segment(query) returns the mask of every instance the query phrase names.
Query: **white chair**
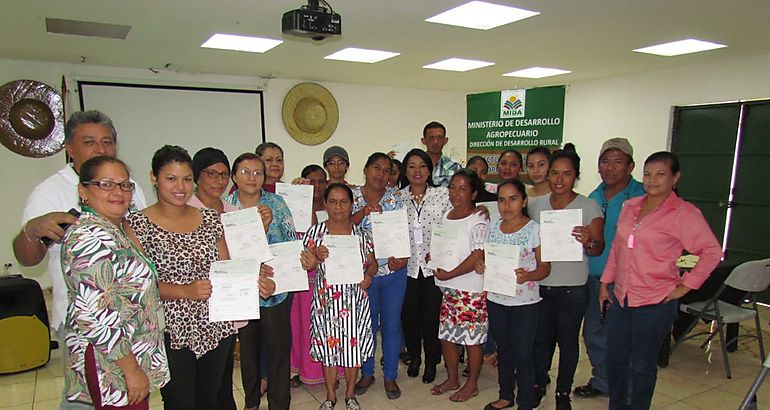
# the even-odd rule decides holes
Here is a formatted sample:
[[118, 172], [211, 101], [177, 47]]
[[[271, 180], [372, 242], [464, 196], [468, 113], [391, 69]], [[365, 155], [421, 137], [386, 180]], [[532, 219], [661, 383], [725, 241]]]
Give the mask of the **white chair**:
[[[726, 346], [741, 337], [758, 338], [761, 360], [765, 361], [765, 355], [759, 316], [757, 309], [756, 294], [765, 290], [770, 284], [770, 259], [746, 262], [734, 268], [718, 291], [711, 299], [687, 304], [680, 304], [679, 309], [683, 312], [698, 316], [683, 334], [687, 337], [680, 338], [672, 348], [672, 353], [684, 340], [704, 334], [709, 335], [707, 339], [701, 346], [702, 349], [719, 333], [726, 377], [731, 378], [730, 370]], [[756, 335], [748, 335], [738, 336], [726, 342], [724, 333], [725, 324], [742, 322], [753, 318], [755, 321]], [[751, 306], [747, 308], [720, 301], [719, 297], [727, 286], [746, 292]], [[704, 332], [691, 335], [687, 335], [700, 320], [716, 322], [716, 329], [712, 328], [711, 332]]]

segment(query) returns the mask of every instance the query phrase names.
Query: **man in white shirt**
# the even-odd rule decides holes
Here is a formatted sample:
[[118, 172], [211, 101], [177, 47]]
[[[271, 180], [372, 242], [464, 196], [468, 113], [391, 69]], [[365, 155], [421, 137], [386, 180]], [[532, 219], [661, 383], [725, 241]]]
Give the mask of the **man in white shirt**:
[[[47, 271], [53, 284], [53, 300], [51, 325], [58, 337], [63, 358], [62, 363], [66, 365], [67, 350], [63, 338], [63, 324], [67, 308], [67, 293], [60, 262], [61, 245], [57, 242], [64, 236], [64, 230], [58, 225], [75, 223], [76, 218], [66, 212], [71, 208], [79, 209], [77, 186], [79, 182], [78, 172], [85, 161], [96, 156], [115, 156], [117, 134], [110, 118], [100, 111], [74, 112], [65, 126], [65, 148], [71, 162], [34, 188], [27, 199], [22, 219], [22, 229], [13, 242], [14, 255], [22, 266], [32, 266], [38, 264], [48, 255], [48, 266]], [[132, 206], [133, 210], [146, 208], [144, 195], [137, 183]], [[61, 409], [91, 409], [91, 405], [69, 402], [62, 397]], [[45, 237], [55, 241], [49, 248], [41, 240]]]

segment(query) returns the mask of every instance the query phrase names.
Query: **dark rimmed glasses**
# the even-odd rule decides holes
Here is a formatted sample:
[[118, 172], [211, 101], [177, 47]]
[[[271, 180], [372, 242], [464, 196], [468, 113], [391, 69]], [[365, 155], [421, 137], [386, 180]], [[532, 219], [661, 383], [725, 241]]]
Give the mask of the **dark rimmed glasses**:
[[136, 187], [135, 183], [130, 181], [117, 182], [110, 180], [94, 180], [82, 182], [82, 185], [88, 186], [91, 185], [96, 186], [100, 189], [106, 191], [114, 191], [118, 186], [122, 191], [129, 192], [134, 192]]

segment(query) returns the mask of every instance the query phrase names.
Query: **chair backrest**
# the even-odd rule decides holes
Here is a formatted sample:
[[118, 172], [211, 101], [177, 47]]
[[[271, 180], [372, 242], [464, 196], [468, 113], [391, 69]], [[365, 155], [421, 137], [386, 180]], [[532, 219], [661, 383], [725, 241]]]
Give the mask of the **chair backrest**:
[[767, 288], [770, 283], [770, 259], [750, 261], [741, 264], [734, 269], [725, 281], [725, 284], [734, 288], [748, 292], [760, 292]]

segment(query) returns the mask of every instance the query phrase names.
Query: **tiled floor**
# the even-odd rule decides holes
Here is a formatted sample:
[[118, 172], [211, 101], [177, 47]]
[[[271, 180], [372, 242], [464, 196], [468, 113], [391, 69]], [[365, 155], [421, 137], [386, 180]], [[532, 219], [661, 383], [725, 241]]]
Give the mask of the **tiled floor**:
[[[653, 409], [737, 409], [761, 367], [756, 340], [747, 340], [741, 343], [738, 352], [730, 354], [729, 358], [733, 376], [732, 380], [725, 378], [720, 349], [718, 341], [713, 343], [709, 351], [699, 350], [700, 339], [687, 341], [672, 356], [670, 366], [660, 370], [653, 405]], [[485, 404], [497, 398], [496, 368], [484, 366], [479, 383], [480, 395], [464, 403], [451, 403], [446, 396], [431, 396], [429, 386], [422, 384], [420, 378], [407, 378], [405, 367], [401, 364], [399, 384], [403, 393], [398, 400], [388, 400], [385, 395], [380, 374], [376, 375], [377, 380], [369, 392], [358, 398], [364, 409], [402, 409], [417, 410], [482, 409]], [[58, 409], [63, 380], [59, 356], [56, 350], [47, 366], [37, 370], [14, 375], [0, 376], [0, 409], [39, 410]], [[306, 386], [292, 390], [292, 409], [316, 409], [325, 398], [325, 389], [321, 386]], [[606, 409], [609, 401], [605, 398], [584, 399], [573, 398], [573, 409]], [[590, 365], [585, 352], [581, 352], [581, 358], [575, 377], [575, 385], [585, 384], [590, 375]], [[770, 409], [770, 380], [759, 389], [758, 401], [760, 409]], [[235, 369], [234, 378], [234, 395], [238, 404], [242, 409], [244, 400], [239, 369]], [[545, 410], [554, 406], [553, 391], [552, 387], [540, 407]], [[162, 409], [160, 395], [156, 392], [151, 397], [151, 409]], [[764, 309], [762, 323], [767, 324], [770, 317], [770, 309]], [[741, 333], [753, 332], [753, 325], [742, 327]], [[443, 368], [439, 365], [438, 382], [445, 374]], [[766, 326], [766, 340], [770, 340], [770, 326]], [[553, 368], [552, 379], [557, 374]], [[268, 408], [264, 401], [261, 408]]]

